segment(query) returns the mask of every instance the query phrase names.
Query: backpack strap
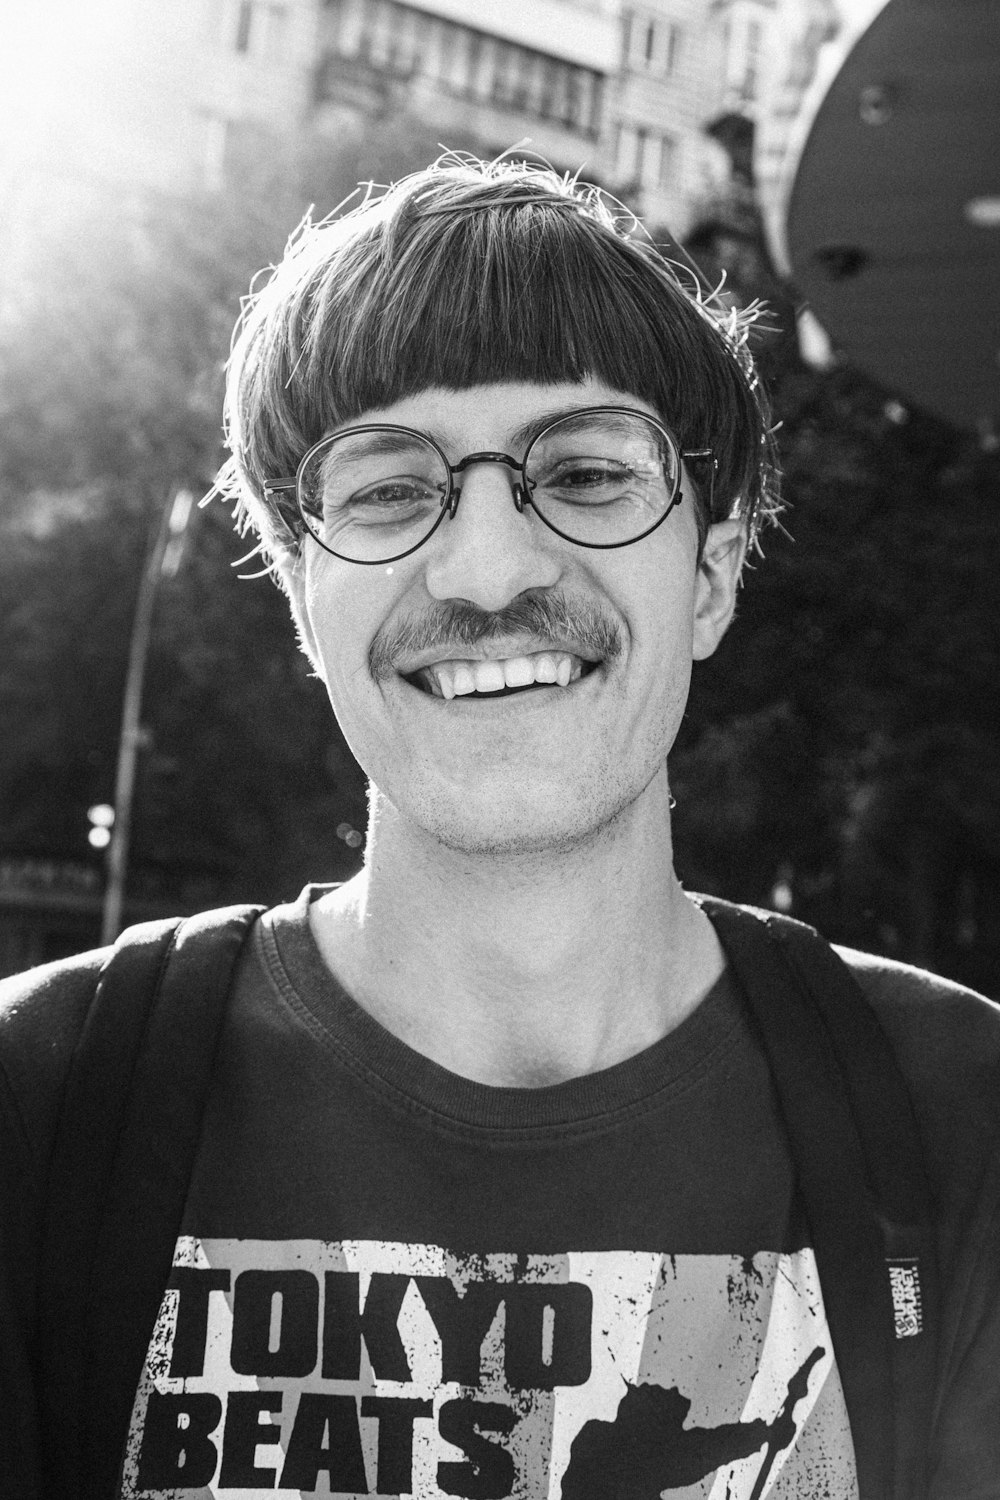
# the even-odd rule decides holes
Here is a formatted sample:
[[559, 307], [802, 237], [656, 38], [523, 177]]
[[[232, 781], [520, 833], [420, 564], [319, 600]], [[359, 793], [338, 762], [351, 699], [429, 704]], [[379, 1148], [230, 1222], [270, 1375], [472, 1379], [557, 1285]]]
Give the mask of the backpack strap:
[[133, 1402], [172, 1263], [234, 969], [246, 935], [264, 907], [242, 905], [190, 918], [140, 924], [124, 931], [104, 966], [70, 1068], [55, 1136], [42, 1233], [38, 1331], [46, 1492], [86, 1500], [103, 1500], [115, 1493]]
[[813, 928], [776, 914], [698, 897], [716, 930], [747, 1000], [772, 1073], [820, 1269], [825, 1304], [851, 1424], [861, 1496], [920, 1498], [928, 1484], [928, 1447], [935, 1380], [939, 1296], [932, 1209], [918, 1126], [907, 1086], [877, 1017], [847, 966]]

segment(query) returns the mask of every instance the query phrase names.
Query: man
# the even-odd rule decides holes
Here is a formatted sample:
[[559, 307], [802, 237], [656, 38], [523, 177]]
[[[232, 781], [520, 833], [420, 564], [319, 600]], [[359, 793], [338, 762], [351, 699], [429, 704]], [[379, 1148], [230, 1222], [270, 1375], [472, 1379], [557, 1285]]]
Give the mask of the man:
[[[834, 1179], [854, 1147], [840, 1134], [840, 1096], [819, 1094], [818, 1175], [796, 1122], [810, 1111], [811, 1047], [798, 1042], [799, 993], [788, 972], [772, 992], [718, 935], [730, 930], [681, 888], [672, 868], [667, 758], [685, 707], [691, 663], [713, 653], [733, 615], [741, 567], [758, 526], [776, 507], [766, 408], [737, 315], [716, 315], [658, 256], [622, 230], [596, 193], [516, 163], [443, 163], [303, 236], [245, 314], [229, 371], [228, 421], [233, 457], [222, 482], [287, 592], [304, 649], [370, 782], [371, 816], [363, 871], [341, 888], [315, 888], [262, 918], [243, 948], [160, 1312], [124, 1434], [118, 1492], [124, 1496], [306, 1494], [637, 1499], [932, 1494], [937, 1500], [1000, 1496], [996, 1194], [991, 1162], [1000, 1023], [995, 1007], [936, 978], [875, 958], [848, 954], [885, 1050], [874, 1094], [901, 1072], [934, 1205], [934, 1247], [902, 1254], [865, 1184], [825, 1222], [824, 1172]], [[94, 955], [13, 982], [3, 1058], [9, 1081], [10, 1193], [42, 1197], [59, 1078], [95, 986]], [[35, 1491], [30, 1312], [15, 1316], [1, 1360], [21, 1493]], [[847, 1293], [862, 1240], [875, 1234], [876, 1320], [888, 1320], [886, 1370], [868, 1367], [869, 1318]], [[791, 1068], [782, 1063], [770, 1011], [790, 986]], [[889, 1129], [871, 1172], [893, 1181], [898, 1163]], [[922, 1380], [926, 1431], [897, 1416]], [[33, 1284], [23, 1265], [7, 1271], [26, 1304]], [[917, 1373], [933, 1321], [937, 1364]]]

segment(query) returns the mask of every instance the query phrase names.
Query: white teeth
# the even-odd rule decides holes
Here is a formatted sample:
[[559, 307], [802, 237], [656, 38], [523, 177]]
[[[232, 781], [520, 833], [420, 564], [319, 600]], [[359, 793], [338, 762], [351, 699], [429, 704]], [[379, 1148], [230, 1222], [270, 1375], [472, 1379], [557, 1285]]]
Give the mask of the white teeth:
[[438, 662], [422, 669], [418, 675], [433, 695], [447, 699], [477, 693], [495, 693], [506, 687], [527, 687], [534, 683], [557, 684], [564, 688], [583, 676], [584, 662], [573, 653], [548, 651], [499, 660], [454, 660]]
[[520, 687], [529, 685], [535, 681], [535, 664], [526, 657], [518, 657], [506, 660], [502, 664], [505, 684], [509, 687]]
[[451, 664], [441, 663], [432, 671], [424, 670], [419, 674], [422, 682], [427, 686], [433, 695], [449, 700], [455, 696], [455, 691]]
[[457, 662], [454, 666], [454, 693], [459, 696], [475, 692], [475, 681], [471, 667]]
[[502, 690], [505, 685], [504, 663], [498, 661], [478, 661], [473, 665], [472, 672], [476, 692], [492, 692]]

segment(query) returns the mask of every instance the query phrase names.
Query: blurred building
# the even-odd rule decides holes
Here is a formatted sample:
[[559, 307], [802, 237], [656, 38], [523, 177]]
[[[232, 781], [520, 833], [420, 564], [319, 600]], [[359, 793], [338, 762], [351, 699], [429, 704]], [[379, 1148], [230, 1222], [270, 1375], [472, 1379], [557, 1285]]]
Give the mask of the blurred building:
[[404, 114], [420, 119], [448, 147], [498, 152], [524, 141], [561, 169], [578, 170], [628, 197], [652, 223], [685, 229], [695, 203], [723, 186], [729, 158], [704, 127], [726, 113], [752, 118], [759, 99], [775, 0], [517, 0], [170, 0], [93, 0], [85, 7], [63, 0], [42, 8], [21, 0], [25, 15], [8, 50], [4, 90], [8, 123], [0, 143], [0, 184], [9, 236], [32, 216], [64, 211], [97, 178], [133, 188], [220, 187], [232, 163], [234, 139], [248, 128], [275, 139], [305, 132], [335, 139], [363, 131], [366, 120]]

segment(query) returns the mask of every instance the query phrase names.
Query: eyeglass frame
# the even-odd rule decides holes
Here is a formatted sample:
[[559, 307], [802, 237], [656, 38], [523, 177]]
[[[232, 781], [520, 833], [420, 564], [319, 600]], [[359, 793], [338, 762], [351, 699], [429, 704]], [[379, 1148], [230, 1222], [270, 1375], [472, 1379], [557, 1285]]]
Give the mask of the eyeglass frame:
[[[715, 477], [719, 465], [712, 449], [684, 450], [673, 432], [646, 411], [625, 406], [607, 405], [577, 408], [561, 413], [533, 435], [520, 463], [509, 454], [492, 450], [473, 452], [452, 465], [437, 441], [428, 433], [402, 424], [390, 423], [363, 423], [326, 435], [311, 446], [298, 465], [295, 475], [265, 482], [263, 489], [266, 495], [294, 494], [299, 517], [307, 534], [327, 552], [341, 560], [361, 566], [384, 566], [411, 555], [430, 540], [446, 516], [454, 520], [463, 487], [454, 478], [474, 463], [498, 463], [521, 474], [512, 484], [512, 499], [520, 515], [528, 504], [544, 526], [570, 544], [593, 550], [612, 550], [632, 545], [654, 532], [683, 501], [682, 467], [685, 460], [712, 461], [708, 505], [711, 513]], [[580, 541], [563, 532], [549, 521], [533, 502], [526, 472], [527, 461], [535, 445], [554, 428], [573, 417], [606, 414], [628, 415], [643, 419], [659, 432], [677, 457], [677, 475], [674, 491], [663, 514], [646, 530], [624, 541], [604, 543]], [[423, 440], [438, 454], [448, 476], [448, 488], [440, 503], [440, 514], [428, 532], [411, 547], [394, 556], [376, 559], [357, 559], [337, 552], [318, 537], [307, 520], [302, 498], [301, 481], [307, 465], [318, 451], [340, 439], [364, 432], [385, 430], [402, 433]]]

